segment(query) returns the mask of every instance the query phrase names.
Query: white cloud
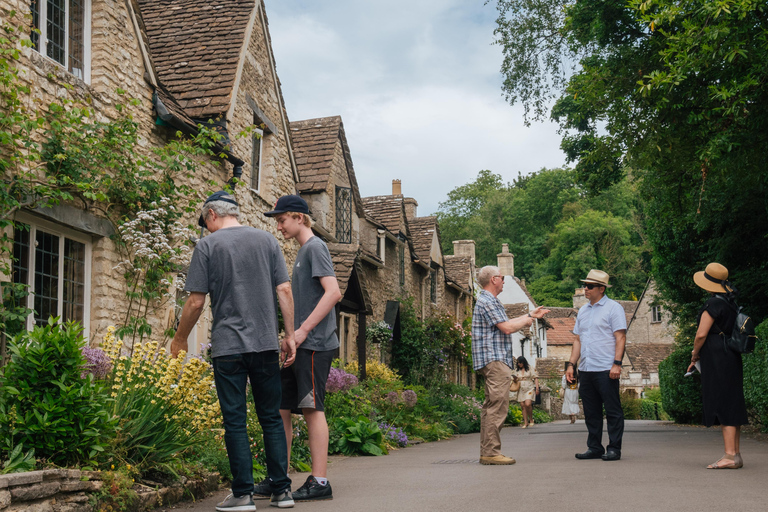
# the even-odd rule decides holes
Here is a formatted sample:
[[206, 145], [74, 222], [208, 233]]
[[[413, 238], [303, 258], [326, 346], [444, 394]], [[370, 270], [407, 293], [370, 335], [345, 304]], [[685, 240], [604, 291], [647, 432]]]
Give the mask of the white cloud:
[[394, 0], [387, 2], [361, 2], [357, 0], [336, 0], [332, 2], [311, 2], [304, 0], [266, 0], [274, 52], [290, 119], [297, 120], [341, 114], [363, 196], [391, 193], [391, 179], [402, 179], [404, 194], [417, 198], [420, 215], [432, 214], [451, 189], [473, 180], [481, 169], [489, 169], [510, 181], [520, 172], [527, 173], [546, 167], [557, 167], [565, 164], [554, 123], [523, 126], [522, 107], [506, 105], [501, 95], [501, 48], [492, 45], [495, 11], [480, 0]]

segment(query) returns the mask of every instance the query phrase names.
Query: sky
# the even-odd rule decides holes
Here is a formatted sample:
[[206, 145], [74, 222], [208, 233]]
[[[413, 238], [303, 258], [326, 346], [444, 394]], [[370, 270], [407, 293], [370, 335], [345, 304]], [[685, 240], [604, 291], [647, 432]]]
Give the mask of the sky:
[[555, 123], [548, 121], [524, 126], [522, 106], [510, 106], [502, 96], [501, 48], [493, 44], [496, 14], [494, 1], [484, 6], [484, 0], [265, 0], [273, 50], [290, 121], [341, 115], [362, 197], [391, 194], [393, 179], [401, 179], [403, 195], [417, 199], [419, 216], [433, 214], [452, 189], [475, 180], [480, 170], [488, 169], [510, 182], [520, 174], [566, 165]]

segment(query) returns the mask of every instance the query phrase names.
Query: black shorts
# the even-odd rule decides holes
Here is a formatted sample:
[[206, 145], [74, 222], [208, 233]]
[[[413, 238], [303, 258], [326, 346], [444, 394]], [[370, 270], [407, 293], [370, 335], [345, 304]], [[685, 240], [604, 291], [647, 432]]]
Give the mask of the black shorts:
[[299, 348], [297, 352], [295, 361], [292, 365], [281, 370], [282, 398], [280, 410], [290, 410], [294, 413], [301, 414], [304, 408], [324, 411], [324, 401], [326, 386], [335, 350], [321, 351], [306, 350]]

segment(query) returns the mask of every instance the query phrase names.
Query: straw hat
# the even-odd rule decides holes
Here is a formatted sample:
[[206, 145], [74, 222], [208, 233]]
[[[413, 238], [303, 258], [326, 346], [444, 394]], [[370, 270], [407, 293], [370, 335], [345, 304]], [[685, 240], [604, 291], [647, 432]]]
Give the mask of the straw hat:
[[696, 272], [693, 277], [695, 284], [707, 291], [714, 293], [727, 293], [733, 291], [732, 287], [728, 281], [728, 269], [721, 264], [713, 262], [707, 265], [705, 271]]
[[608, 284], [609, 280], [609, 275], [605, 272], [597, 269], [593, 269], [589, 271], [586, 279], [579, 280], [586, 283], [592, 283], [597, 284], [609, 288], [613, 285]]

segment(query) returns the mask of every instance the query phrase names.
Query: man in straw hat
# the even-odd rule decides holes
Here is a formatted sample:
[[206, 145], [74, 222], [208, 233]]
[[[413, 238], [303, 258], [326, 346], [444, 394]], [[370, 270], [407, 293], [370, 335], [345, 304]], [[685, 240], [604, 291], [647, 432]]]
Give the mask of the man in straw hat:
[[[619, 392], [619, 380], [626, 339], [627, 324], [624, 309], [615, 301], [605, 296], [605, 289], [610, 287], [608, 273], [594, 269], [588, 273], [587, 278], [583, 279], [585, 296], [589, 302], [580, 308], [573, 331], [577, 335], [566, 371], [566, 379], [572, 383], [574, 379], [574, 367], [579, 361], [580, 392], [588, 431], [587, 452], [575, 454], [577, 459], [601, 459], [605, 461], [620, 460], [624, 421]], [[609, 437], [607, 451], [602, 444], [602, 432], [603, 428], [602, 413], [605, 406]]]

